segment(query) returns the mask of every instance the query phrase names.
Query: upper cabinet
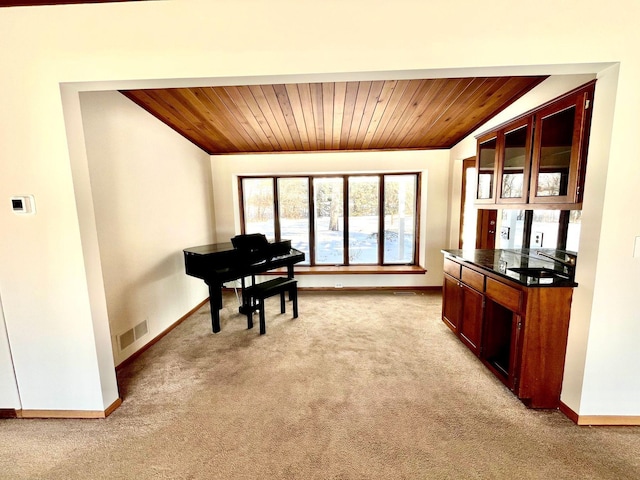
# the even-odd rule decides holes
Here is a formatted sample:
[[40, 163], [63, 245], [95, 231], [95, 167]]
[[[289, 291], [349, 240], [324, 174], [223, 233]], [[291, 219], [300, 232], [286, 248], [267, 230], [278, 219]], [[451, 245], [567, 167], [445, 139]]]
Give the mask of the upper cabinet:
[[492, 132], [478, 139], [478, 144], [476, 164], [476, 169], [478, 173], [477, 182], [477, 192], [476, 203], [484, 204], [489, 203], [495, 203], [495, 174], [497, 167], [498, 138], [496, 133]]
[[590, 83], [528, 113], [479, 136], [476, 163], [478, 178], [476, 205], [525, 208], [532, 203], [540, 208], [557, 207], [564, 209], [581, 209], [593, 94], [595, 82]]
[[515, 203], [519, 204], [526, 203], [529, 187], [531, 152], [532, 119], [528, 117], [509, 124], [501, 130], [502, 146], [499, 157], [499, 169], [497, 203], [504, 204]]

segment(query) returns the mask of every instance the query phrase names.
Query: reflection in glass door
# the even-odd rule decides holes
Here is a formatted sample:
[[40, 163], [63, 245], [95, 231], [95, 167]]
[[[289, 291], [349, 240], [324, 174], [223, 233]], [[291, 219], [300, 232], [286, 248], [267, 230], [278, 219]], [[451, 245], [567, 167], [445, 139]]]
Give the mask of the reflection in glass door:
[[575, 106], [541, 119], [540, 134], [540, 148], [536, 196], [540, 197], [557, 196], [566, 196], [568, 192], [569, 178], [576, 107]]
[[500, 172], [501, 170], [499, 203], [525, 203], [527, 197], [529, 176], [530, 154], [530, 142], [531, 122], [528, 118], [523, 125], [522, 122], [514, 128], [504, 133], [504, 146]]
[[477, 192], [476, 200], [490, 200], [494, 198], [494, 178], [496, 163], [497, 137], [494, 137], [482, 142], [479, 144], [478, 159]]
[[582, 188], [586, 164], [586, 149], [588, 145], [590, 117], [592, 112], [591, 99], [593, 92], [593, 83], [575, 93], [569, 94], [562, 99], [551, 104], [537, 113], [535, 117], [535, 125], [529, 203], [560, 204], [580, 203], [582, 199]]
[[477, 180], [477, 172], [475, 166], [475, 158], [470, 158], [463, 161], [462, 195], [461, 204], [460, 238], [459, 243], [459, 248], [475, 248], [478, 212], [474, 206]]

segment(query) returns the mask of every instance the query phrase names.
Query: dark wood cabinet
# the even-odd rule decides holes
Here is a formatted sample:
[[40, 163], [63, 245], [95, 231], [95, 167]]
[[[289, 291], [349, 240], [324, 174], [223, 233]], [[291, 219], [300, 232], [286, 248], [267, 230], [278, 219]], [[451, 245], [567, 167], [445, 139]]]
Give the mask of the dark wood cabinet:
[[478, 143], [476, 165], [477, 177], [476, 200], [475, 204], [490, 204], [495, 203], [495, 182], [496, 170], [498, 167], [498, 136], [496, 132], [491, 132], [478, 138]]
[[517, 391], [517, 363], [520, 357], [520, 345], [519, 340], [522, 323], [521, 316], [508, 308], [492, 300], [487, 300], [485, 313], [486, 319], [483, 341], [482, 360], [493, 373], [500, 378], [511, 391]]
[[462, 293], [459, 281], [445, 274], [443, 285], [443, 303], [442, 318], [445, 323], [454, 333], [458, 334], [459, 330], [460, 320], [462, 313], [461, 304], [462, 306]]
[[526, 405], [533, 408], [558, 408], [562, 381], [572, 294], [572, 287], [527, 287], [469, 263], [445, 257], [445, 270], [443, 288], [443, 321], [474, 354]]
[[498, 192], [496, 201], [500, 204], [521, 204], [526, 203], [528, 197], [530, 176], [531, 154], [531, 134], [533, 129], [531, 116], [509, 124], [500, 131], [501, 141], [500, 155], [498, 164], [499, 180]]
[[476, 205], [494, 204], [522, 204], [527, 203], [530, 178], [531, 154], [531, 146], [533, 127], [533, 116], [528, 116], [509, 123], [498, 129], [485, 134], [477, 138], [478, 143], [476, 165], [478, 174], [477, 179]]
[[480, 352], [482, 325], [482, 315], [484, 300], [484, 295], [480, 292], [484, 291], [484, 276], [449, 259], [445, 259], [445, 272], [443, 286], [443, 303], [442, 318], [445, 323], [477, 356]]
[[483, 307], [484, 303], [484, 295], [466, 285], [461, 283], [460, 285], [461, 295], [461, 303], [462, 311], [459, 326], [459, 334], [460, 340], [468, 346], [476, 355], [480, 355], [482, 324]]
[[573, 204], [582, 202], [582, 195], [586, 165], [586, 154], [588, 143], [588, 135], [590, 124], [591, 100], [593, 96], [593, 89], [582, 90], [539, 111], [535, 117], [535, 129], [531, 185], [530, 203], [536, 204], [565, 203]]
[[476, 204], [485, 208], [492, 205], [496, 208], [531, 208], [531, 204], [540, 208], [581, 209], [592, 108], [595, 80], [542, 106], [477, 137], [477, 148], [476, 167], [478, 174]]

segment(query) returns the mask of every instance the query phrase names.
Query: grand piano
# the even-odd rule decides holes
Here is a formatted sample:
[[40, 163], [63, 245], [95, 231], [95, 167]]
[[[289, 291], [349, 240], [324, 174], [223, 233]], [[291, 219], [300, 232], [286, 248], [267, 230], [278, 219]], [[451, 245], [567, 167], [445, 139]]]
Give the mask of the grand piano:
[[291, 241], [269, 242], [263, 234], [249, 234], [233, 237], [229, 243], [214, 244], [192, 247], [184, 249], [185, 270], [187, 275], [193, 276], [204, 280], [209, 289], [212, 324], [212, 329], [214, 333], [220, 332], [220, 316], [219, 311], [222, 307], [222, 290], [223, 284], [240, 278], [244, 287], [244, 278], [249, 277], [282, 267], [287, 267], [287, 276], [292, 279], [294, 275], [294, 264], [304, 261], [305, 253], [291, 247]]

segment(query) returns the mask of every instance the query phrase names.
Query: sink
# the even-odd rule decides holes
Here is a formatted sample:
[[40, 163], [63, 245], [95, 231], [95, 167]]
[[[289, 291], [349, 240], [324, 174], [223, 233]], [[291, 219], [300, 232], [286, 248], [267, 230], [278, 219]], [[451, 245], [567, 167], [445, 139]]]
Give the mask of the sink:
[[558, 271], [548, 268], [542, 268], [524, 267], [522, 268], [508, 268], [508, 270], [521, 275], [537, 278], [557, 278], [568, 279], [569, 276]]

